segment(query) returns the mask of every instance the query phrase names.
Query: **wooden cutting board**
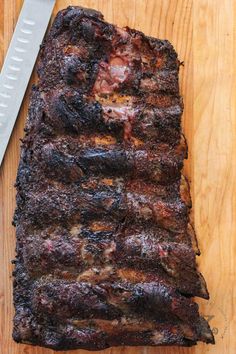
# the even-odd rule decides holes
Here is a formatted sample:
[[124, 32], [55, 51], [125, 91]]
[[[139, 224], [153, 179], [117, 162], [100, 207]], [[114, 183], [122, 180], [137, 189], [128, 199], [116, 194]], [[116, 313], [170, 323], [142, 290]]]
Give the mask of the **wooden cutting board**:
[[[199, 266], [207, 281], [211, 297], [210, 301], [198, 300], [202, 314], [207, 318], [215, 334], [216, 346], [200, 344], [193, 348], [122, 348], [110, 349], [97, 353], [116, 354], [207, 354], [236, 354], [236, 317], [235, 313], [236, 281], [235, 275], [236, 269], [236, 113], [235, 105], [236, 99], [236, 35], [235, 31], [236, 17], [235, 0], [82, 0], [58, 0], [53, 15], [59, 10], [71, 4], [95, 8], [103, 12], [106, 20], [121, 26], [129, 26], [140, 30], [149, 35], [170, 40], [175, 47], [184, 66], [181, 70], [180, 84], [185, 106], [183, 121], [184, 129], [189, 145], [189, 159], [184, 168], [191, 182], [195, 225], [202, 254], [199, 258]], [[12, 301], [12, 266], [10, 262], [14, 257], [15, 239], [15, 231], [11, 224], [15, 203], [15, 191], [13, 187], [19, 158], [20, 139], [23, 135], [23, 129], [27, 112], [29, 92], [28, 88], [0, 173], [0, 354], [49, 354], [55, 352], [51, 350], [15, 344], [11, 338], [13, 310]], [[1, 42], [0, 55], [1, 64], [8, 47], [23, 0], [0, 0], [0, 38]], [[82, 351], [69, 351], [66, 353], [87, 353]], [[35, 79], [34, 73], [30, 85]]]

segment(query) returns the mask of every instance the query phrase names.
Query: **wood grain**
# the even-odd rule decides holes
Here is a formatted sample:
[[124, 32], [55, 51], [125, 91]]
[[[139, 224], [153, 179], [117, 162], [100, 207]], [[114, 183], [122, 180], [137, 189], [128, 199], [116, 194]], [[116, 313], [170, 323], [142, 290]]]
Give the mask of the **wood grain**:
[[[58, 0], [53, 14], [70, 4], [96, 8], [103, 12], [105, 19], [121, 26], [127, 25], [138, 29], [152, 36], [169, 39], [175, 47], [184, 66], [181, 70], [180, 84], [185, 106], [183, 120], [184, 130], [188, 140], [190, 160], [186, 163], [185, 170], [191, 181], [192, 196], [194, 204], [194, 219], [202, 255], [199, 259], [200, 268], [207, 281], [211, 297], [209, 302], [199, 300], [202, 314], [208, 317], [215, 333], [216, 346], [208, 346], [201, 344], [193, 348], [122, 348], [110, 349], [97, 353], [119, 354], [236, 354], [236, 319], [235, 313], [236, 289], [235, 269], [236, 249], [236, 164], [235, 160], [236, 146], [236, 111], [235, 107], [236, 97], [236, 36], [235, 29], [236, 17], [235, 0], [71, 0]], [[16, 344], [11, 339], [13, 310], [12, 301], [12, 267], [10, 261], [14, 258], [15, 240], [15, 231], [11, 224], [15, 203], [15, 192], [13, 186], [19, 157], [20, 139], [23, 135], [23, 129], [27, 111], [29, 92], [28, 88], [0, 173], [0, 324], [0, 354], [54, 354], [51, 350]], [[22, 0], [0, 0], [0, 63], [2, 63], [22, 4]], [[69, 351], [66, 353], [86, 353], [86, 351]], [[30, 85], [36, 78], [34, 73]]]

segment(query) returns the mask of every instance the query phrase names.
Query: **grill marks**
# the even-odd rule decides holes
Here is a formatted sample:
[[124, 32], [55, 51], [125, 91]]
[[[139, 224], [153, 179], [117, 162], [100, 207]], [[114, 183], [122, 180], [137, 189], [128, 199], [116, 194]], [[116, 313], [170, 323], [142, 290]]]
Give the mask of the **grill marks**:
[[140, 178], [145, 181], [166, 184], [178, 180], [180, 176], [180, 170], [183, 164], [183, 159], [186, 154], [186, 146], [183, 139], [180, 144], [173, 148], [164, 143], [156, 146], [145, 144], [140, 140], [134, 138], [131, 144], [123, 142], [119, 143], [116, 138], [110, 135], [93, 135], [83, 135], [78, 138], [66, 137], [67, 136], [51, 140], [36, 138], [32, 147], [31, 163], [36, 163], [42, 165], [42, 169], [48, 175], [53, 178], [64, 181], [79, 181], [82, 176], [92, 177], [93, 176], [119, 177]]
[[[163, 343], [164, 336], [171, 333], [175, 339], [172, 343], [186, 343], [188, 339], [190, 344], [200, 338], [207, 338], [208, 334], [207, 324], [204, 319], [200, 319], [198, 315], [198, 306], [190, 300], [179, 295], [162, 283], [142, 283], [133, 285], [129, 283], [104, 283], [99, 286], [93, 286], [89, 283], [77, 282], [56, 281], [48, 279], [35, 283], [35, 294], [32, 298], [32, 312], [37, 314], [39, 313], [42, 319], [48, 318], [48, 313], [51, 313], [57, 324], [63, 320], [63, 325], [59, 326], [59, 331], [65, 326], [83, 331], [95, 331], [96, 335], [95, 338], [99, 337], [100, 330], [104, 331], [105, 338], [109, 339], [109, 344], [113, 343], [112, 338], [117, 339], [117, 333], [123, 336], [126, 330], [130, 336], [137, 335], [137, 340], [141, 341], [136, 343], [143, 343], [142, 330], [149, 344], [159, 344], [158, 338]], [[134, 342], [127, 342], [129, 345]], [[174, 327], [172, 321], [175, 323]]]
[[[125, 136], [125, 131], [129, 124], [134, 138], [141, 138], [146, 142], [150, 142], [150, 138], [153, 143], [164, 142], [174, 145], [178, 143], [180, 136], [180, 119], [182, 111], [182, 103], [179, 97], [160, 94], [156, 95], [154, 104], [150, 105], [149, 101], [155, 99], [146, 94], [140, 97], [131, 96], [126, 94], [113, 94], [101, 96], [97, 94], [93, 97], [86, 97], [70, 88], [59, 89], [43, 94], [43, 102], [46, 114], [45, 118], [48, 123], [53, 126], [53, 130], [59, 130], [62, 132], [82, 134], [96, 132], [111, 134], [118, 138], [122, 141]], [[167, 132], [174, 134], [173, 139], [171, 134], [165, 138]]]
[[[178, 145], [180, 141], [181, 133], [180, 120], [182, 112], [182, 102], [180, 96], [167, 95], [163, 93], [152, 95], [143, 94], [141, 97], [115, 93], [104, 97], [97, 95], [93, 97], [87, 97], [69, 87], [59, 87], [49, 92], [41, 92], [35, 86], [31, 101], [30, 116], [27, 122], [27, 127], [31, 132], [34, 125], [39, 133], [50, 137], [56, 134], [78, 135], [98, 133], [99, 134], [111, 135], [123, 143], [124, 137], [126, 142], [132, 144], [132, 139], [139, 139], [150, 146], [163, 143], [173, 146]], [[127, 135], [127, 131], [133, 134]]]
[[[116, 225], [93, 223], [89, 226], [85, 227], [78, 225], [71, 228], [70, 232], [62, 227], [46, 231], [29, 236], [24, 240], [23, 255], [24, 263], [28, 272], [34, 277], [52, 273], [57, 277], [68, 279], [75, 279], [98, 283], [105, 279], [112, 281], [118, 278], [135, 282], [140, 278], [146, 281], [159, 281], [160, 277], [177, 288], [181, 292], [190, 295], [194, 293], [203, 297], [208, 297], [206, 288], [201, 276], [196, 270], [195, 255], [189, 245], [178, 243], [174, 240], [167, 242], [167, 236], [162, 240], [163, 236], [160, 229], [159, 234], [150, 235], [151, 230], [126, 230], [127, 236], [122, 230], [115, 231]], [[20, 230], [21, 234], [24, 235], [24, 230]]]
[[120, 319], [123, 315], [140, 315], [154, 320], [158, 317], [159, 322], [172, 320], [176, 319], [190, 323], [198, 319], [198, 305], [191, 300], [180, 295], [171, 288], [164, 284], [161, 278], [158, 282], [140, 283], [133, 284], [128, 282], [104, 282], [97, 285], [93, 285], [89, 283], [60, 280], [55, 280], [48, 278], [35, 282], [32, 297], [32, 310], [38, 314], [51, 314], [55, 316], [59, 319], [75, 318], [80, 319], [92, 318], [113, 320], [112, 319]]
[[181, 131], [181, 117], [183, 106], [178, 87], [178, 72], [179, 64], [176, 53], [168, 42], [146, 37], [140, 32], [128, 28], [120, 29], [103, 21], [102, 15], [98, 12], [77, 7], [70, 7], [59, 13], [41, 51], [38, 67], [39, 83], [33, 90], [16, 184], [17, 190], [17, 208], [14, 219], [17, 229], [17, 254], [15, 274], [14, 295], [16, 310], [13, 335], [16, 341], [26, 341], [56, 349], [71, 349], [75, 348], [100, 349], [115, 345], [194, 345], [198, 340], [213, 342], [212, 334], [205, 320], [199, 316], [198, 307], [189, 297], [194, 296], [208, 297], [205, 281], [197, 270], [195, 255], [198, 251], [194, 233], [189, 221], [189, 213], [191, 205], [188, 182], [181, 174], [184, 159], [187, 155], [187, 145]]
[[188, 219], [188, 209], [185, 203], [177, 196], [169, 197], [163, 187], [163, 198], [157, 198], [159, 195], [151, 194], [136, 187], [134, 191], [123, 183], [123, 181], [119, 181], [115, 186], [109, 186], [102, 184], [96, 189], [90, 188], [86, 188], [86, 184], [76, 185], [47, 185], [40, 188], [40, 183], [37, 187], [37, 190], [33, 189], [30, 190], [24, 195], [22, 191], [22, 198], [24, 198], [24, 213], [18, 213], [16, 219], [22, 222], [26, 219], [30, 219], [33, 224], [42, 227], [43, 225], [58, 224], [70, 225], [76, 220], [82, 223], [104, 219], [113, 221], [119, 224], [126, 220], [127, 228], [132, 222], [151, 223], [153, 227], [157, 226], [175, 232], [185, 232]]

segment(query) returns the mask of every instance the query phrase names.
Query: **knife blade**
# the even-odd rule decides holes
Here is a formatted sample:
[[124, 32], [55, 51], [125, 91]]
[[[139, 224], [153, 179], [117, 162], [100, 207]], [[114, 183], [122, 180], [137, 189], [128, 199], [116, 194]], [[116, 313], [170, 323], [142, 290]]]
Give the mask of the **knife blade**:
[[0, 167], [18, 114], [37, 56], [51, 16], [54, 5], [56, 0], [25, 0], [20, 13], [7, 53], [0, 75]]

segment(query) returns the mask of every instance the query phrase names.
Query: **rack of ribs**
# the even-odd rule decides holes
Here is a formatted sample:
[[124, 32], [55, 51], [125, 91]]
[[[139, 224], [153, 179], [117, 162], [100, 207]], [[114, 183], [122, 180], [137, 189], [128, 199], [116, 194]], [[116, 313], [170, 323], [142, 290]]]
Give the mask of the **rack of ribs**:
[[193, 228], [190, 222], [191, 201], [188, 182], [181, 172], [187, 153], [187, 145], [181, 129], [182, 101], [179, 93], [178, 74], [180, 63], [172, 46], [168, 41], [152, 38], [128, 27], [121, 29], [104, 21], [102, 14], [96, 11], [79, 7], [70, 7], [59, 12], [41, 48], [38, 66], [38, 83], [33, 87], [16, 183], [17, 193], [17, 206], [14, 218], [17, 240], [14, 276], [14, 297], [15, 311], [13, 337], [15, 341], [62, 350], [77, 348], [100, 350], [111, 346], [162, 345], [193, 346], [199, 341], [214, 343], [214, 338], [206, 320], [199, 315], [198, 306], [191, 297], [209, 298], [204, 279], [197, 269], [196, 256], [199, 252]]

